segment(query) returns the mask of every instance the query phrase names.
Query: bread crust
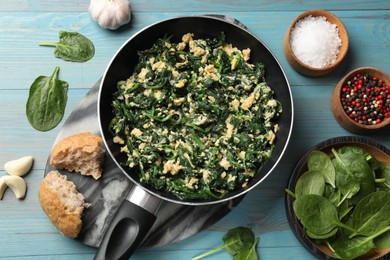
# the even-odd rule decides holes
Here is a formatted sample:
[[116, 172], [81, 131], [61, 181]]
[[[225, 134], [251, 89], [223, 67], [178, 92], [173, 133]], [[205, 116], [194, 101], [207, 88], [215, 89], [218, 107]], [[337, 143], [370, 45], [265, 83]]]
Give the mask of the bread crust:
[[65, 169], [77, 172], [83, 175], [93, 176], [94, 179], [100, 179], [102, 172], [102, 168], [104, 156], [104, 150], [102, 147], [102, 138], [89, 132], [85, 132], [70, 136], [65, 138], [55, 145], [52, 152], [50, 160], [50, 164], [60, 169]]
[[69, 205], [66, 205], [59, 195], [58, 191], [51, 188], [49, 182], [53, 181], [57, 181], [61, 182], [61, 186], [66, 187], [69, 191], [69, 193], [75, 193], [82, 194], [77, 191], [76, 187], [73, 182], [67, 180], [65, 176], [61, 177], [59, 173], [55, 171], [52, 171], [45, 177], [41, 183], [40, 188], [38, 194], [39, 201], [42, 208], [47, 215], [50, 220], [53, 224], [63, 235], [68, 236], [73, 238], [77, 237], [81, 229], [82, 223], [82, 215], [84, 208], [87, 204], [82, 200], [82, 206], [77, 207], [71, 211]]

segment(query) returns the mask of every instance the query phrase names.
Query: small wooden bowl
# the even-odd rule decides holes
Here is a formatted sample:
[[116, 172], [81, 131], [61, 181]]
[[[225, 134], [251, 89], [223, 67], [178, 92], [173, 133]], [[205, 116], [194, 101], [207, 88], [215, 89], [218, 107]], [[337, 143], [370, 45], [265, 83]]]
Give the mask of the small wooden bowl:
[[[379, 161], [390, 163], [390, 150], [382, 145], [372, 140], [363, 137], [351, 136], [342, 136], [340, 137], [331, 138], [314, 146], [306, 152], [296, 165], [289, 179], [287, 187], [289, 190], [294, 192], [297, 181], [301, 175], [307, 171], [307, 159], [310, 153], [314, 150], [319, 150], [324, 152], [330, 156], [332, 156], [331, 148], [338, 149], [346, 145], [362, 147], [372, 154]], [[318, 259], [331, 260], [336, 259], [333, 255], [332, 251], [324, 244], [322, 244], [306, 236], [305, 231], [303, 227], [295, 215], [293, 208], [293, 202], [294, 200], [290, 195], [286, 194], [285, 199], [285, 206], [287, 218], [290, 226], [294, 234], [300, 243], [313, 255]], [[389, 259], [390, 248], [380, 250], [372, 250], [357, 259], [362, 260], [385, 260]]]
[[[341, 20], [333, 14], [324, 10], [308, 10], [297, 17], [292, 23], [285, 34], [283, 46], [284, 46], [284, 50], [287, 60], [294, 69], [300, 73], [309, 76], [321, 76], [329, 73], [335, 69], [344, 59], [347, 53], [349, 44], [349, 40], [347, 31]], [[340, 51], [338, 55], [335, 63], [324, 68], [314, 68], [305, 64], [299, 60], [293, 52], [290, 44], [291, 40], [290, 38], [292, 30], [298, 21], [308, 16], [311, 15], [314, 17], [319, 17], [323, 16], [326, 17], [327, 21], [337, 26], [339, 30], [339, 36], [342, 42], [341, 41]]]
[[378, 69], [371, 67], [362, 67], [354, 70], [350, 72], [338, 82], [333, 91], [331, 99], [331, 110], [335, 118], [340, 125], [347, 130], [353, 133], [360, 134], [368, 134], [377, 132], [387, 127], [390, 123], [390, 118], [385, 118], [381, 123], [373, 125], [366, 125], [356, 122], [348, 116], [346, 112], [343, 109], [340, 98], [342, 87], [352, 78], [357, 74], [368, 75], [382, 79], [387, 85], [390, 84], [390, 75]]

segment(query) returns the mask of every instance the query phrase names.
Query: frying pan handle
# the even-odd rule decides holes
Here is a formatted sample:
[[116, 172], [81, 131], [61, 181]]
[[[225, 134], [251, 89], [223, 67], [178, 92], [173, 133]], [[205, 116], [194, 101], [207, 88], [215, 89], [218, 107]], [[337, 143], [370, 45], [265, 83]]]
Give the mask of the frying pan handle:
[[[161, 200], [143, 191], [142, 188], [136, 187], [134, 191], [123, 201], [116, 213], [106, 232], [94, 258], [97, 260], [116, 260], [129, 259], [132, 254], [146, 236], [156, 220], [156, 213], [160, 205]], [[146, 202], [146, 210], [144, 205], [138, 205]]]

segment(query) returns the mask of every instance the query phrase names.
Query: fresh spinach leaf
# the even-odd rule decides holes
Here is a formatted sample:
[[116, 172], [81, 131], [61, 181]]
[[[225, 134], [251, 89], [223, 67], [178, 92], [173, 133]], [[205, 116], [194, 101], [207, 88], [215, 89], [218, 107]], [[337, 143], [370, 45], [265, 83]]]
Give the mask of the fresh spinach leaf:
[[254, 242], [250, 248], [244, 249], [242, 250], [233, 257], [233, 260], [257, 260], [258, 258], [256, 250], [256, 247], [260, 239], [261, 238], [256, 238]]
[[254, 242], [255, 241], [255, 237], [253, 232], [250, 228], [244, 227], [238, 227], [231, 229], [224, 235], [223, 239], [225, 248], [230, 254], [234, 255], [236, 254], [244, 248], [250, 248]]
[[305, 231], [306, 235], [311, 238], [317, 240], [324, 240], [332, 237], [337, 234], [337, 233], [339, 229], [338, 228], [334, 228], [333, 230], [328, 233], [321, 235], [316, 234], [307, 229]]
[[357, 146], [344, 146], [339, 149], [339, 153], [345, 153], [349, 151], [355, 154], [359, 154], [364, 156], [369, 165], [370, 165], [371, 169], [375, 171], [379, 166], [379, 161], [370, 153], [365, 149], [361, 147]]
[[390, 164], [385, 162], [379, 162], [378, 167], [375, 173], [377, 178], [383, 178], [385, 181], [383, 183], [379, 183], [378, 186], [388, 191], [390, 190]]
[[[350, 215], [348, 214], [353, 211], [352, 210], [354, 209], [354, 206], [350, 206], [348, 207], [340, 207], [338, 213], [339, 211], [339, 217], [341, 220], [345, 217]], [[346, 204], [341, 204], [344, 205]]]
[[46, 76], [38, 76], [30, 87], [29, 95], [26, 106], [26, 113], [29, 123], [36, 129], [40, 131], [48, 131], [56, 127], [63, 118], [67, 100], [68, 83], [58, 79], [59, 67], [56, 67], [53, 73], [50, 77]]
[[332, 249], [337, 257], [343, 259], [353, 259], [360, 256], [365, 254], [375, 247], [374, 240], [381, 235], [386, 233], [390, 231], [390, 226], [389, 226], [370, 236], [358, 236], [351, 238], [347, 236], [341, 236], [331, 245]]
[[374, 239], [375, 248], [379, 250], [381, 250], [386, 249], [390, 247], [390, 231], [388, 231], [383, 234], [379, 236]]
[[250, 228], [244, 227], [238, 227], [231, 229], [224, 235], [222, 239], [224, 243], [220, 246], [214, 249], [193, 258], [191, 260], [198, 260], [224, 249], [230, 254], [234, 256], [244, 251], [240, 257], [244, 257], [236, 259], [254, 259], [252, 258], [244, 258], [247, 257], [254, 257], [252, 250], [251, 252], [252, 247], [256, 247], [258, 240], [259, 239], [255, 240], [255, 236], [253, 232]]
[[349, 165], [343, 161], [343, 160], [337, 152], [336, 150], [332, 149], [332, 151], [335, 157], [332, 161], [334, 165], [336, 172], [336, 184], [337, 186], [340, 190], [342, 195], [347, 196], [349, 196], [346, 198], [350, 198], [356, 194], [360, 189], [360, 185], [348, 167]]
[[[335, 175], [339, 177], [336, 179], [336, 184], [340, 185], [340, 189], [343, 195], [349, 194], [350, 202], [355, 205], [363, 198], [376, 190], [375, 184], [375, 180], [373, 172], [368, 163], [364, 155], [359, 153], [356, 153], [354, 149], [350, 149], [340, 150], [337, 153], [333, 148], [332, 151], [335, 156], [335, 164], [336, 172], [339, 171], [339, 174]], [[359, 185], [359, 189], [357, 188]]]
[[[341, 201], [341, 193], [339, 189], [334, 189], [330, 192], [332, 193], [326, 194], [326, 196], [323, 197], [325, 197], [331, 201], [332, 203], [336, 205], [336, 207], [338, 207]], [[331, 187], [329, 184], [328, 187]], [[328, 190], [329, 192], [329, 189], [325, 189]], [[323, 194], [325, 195], [325, 193]]]
[[337, 209], [334, 204], [327, 199], [321, 196], [313, 194], [307, 194], [309, 195], [304, 195], [296, 199], [293, 203], [293, 209], [295, 214], [305, 228], [309, 230], [313, 233], [317, 235], [322, 235], [329, 234], [333, 229], [337, 227], [341, 227], [354, 232], [356, 231], [354, 229], [346, 225], [339, 220], [338, 215]]
[[325, 179], [325, 181], [329, 184], [334, 188], [336, 187], [335, 180], [335, 171], [334, 166], [331, 160], [327, 154], [323, 152], [318, 150], [313, 150], [309, 155], [307, 161], [307, 165], [309, 170], [315, 170], [320, 171], [323, 175]]
[[390, 225], [390, 193], [385, 191], [377, 191], [363, 198], [356, 206], [353, 213], [352, 218], [352, 223], [353, 227], [357, 232], [360, 235], [370, 236]]
[[335, 252], [336, 257], [343, 259], [353, 259], [365, 254], [375, 247], [375, 245], [372, 239], [368, 237], [363, 237], [361, 236], [355, 237], [351, 239], [346, 236], [342, 236], [344, 237], [338, 239], [335, 243], [332, 244], [332, 247]]
[[339, 212], [346, 206], [348, 206], [348, 201], [345, 199], [349, 196], [342, 196], [339, 188], [334, 188], [328, 184], [326, 184], [325, 187], [325, 189], [323, 197], [327, 198], [330, 202], [331, 202], [337, 207]]
[[93, 43], [86, 37], [78, 32], [74, 32], [60, 31], [59, 36], [60, 41], [55, 43], [56, 42], [42, 42], [38, 44], [41, 46], [48, 46], [55, 47], [54, 53], [55, 57], [60, 58], [66, 61], [81, 62], [85, 62], [89, 60], [93, 57], [95, 53], [95, 49]]
[[314, 170], [310, 171], [310, 170], [300, 176], [300, 177], [297, 181], [295, 188], [295, 196], [298, 197], [307, 194], [316, 194], [321, 196], [324, 194], [325, 186], [325, 181], [323, 176], [320, 171], [316, 171]]

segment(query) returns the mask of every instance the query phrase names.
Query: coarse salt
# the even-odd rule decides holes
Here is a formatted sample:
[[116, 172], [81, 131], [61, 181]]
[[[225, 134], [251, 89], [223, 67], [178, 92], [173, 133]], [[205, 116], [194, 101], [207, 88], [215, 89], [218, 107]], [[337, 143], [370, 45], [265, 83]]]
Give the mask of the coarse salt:
[[308, 16], [298, 21], [291, 31], [290, 42], [291, 47], [294, 54], [302, 63], [314, 68], [324, 68], [334, 64], [340, 51], [341, 41], [338, 31], [339, 31], [337, 26], [327, 21], [326, 17], [322, 16], [314, 17], [311, 15]]

